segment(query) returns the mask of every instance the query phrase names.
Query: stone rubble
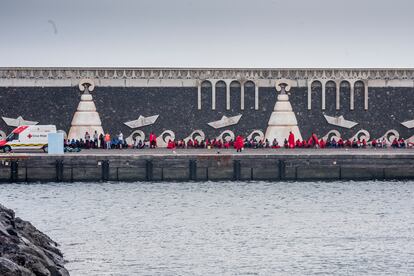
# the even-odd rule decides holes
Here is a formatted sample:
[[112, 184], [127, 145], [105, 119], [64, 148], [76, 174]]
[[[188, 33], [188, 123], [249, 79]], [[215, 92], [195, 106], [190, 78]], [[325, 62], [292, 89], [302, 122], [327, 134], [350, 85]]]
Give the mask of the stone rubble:
[[0, 204], [0, 275], [5, 276], [14, 276], [18, 275], [23, 276], [69, 276], [69, 272], [64, 267], [65, 262], [61, 251], [57, 248], [58, 244], [52, 240], [46, 235], [35, 228], [31, 223], [15, 217], [14, 211], [5, 207]]

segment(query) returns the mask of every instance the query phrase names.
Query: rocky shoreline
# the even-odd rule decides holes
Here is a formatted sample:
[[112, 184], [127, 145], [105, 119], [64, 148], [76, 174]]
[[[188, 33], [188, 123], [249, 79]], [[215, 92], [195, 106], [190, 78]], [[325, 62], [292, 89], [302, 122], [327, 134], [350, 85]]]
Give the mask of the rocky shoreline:
[[35, 228], [31, 223], [15, 217], [14, 211], [5, 207], [0, 204], [0, 275], [5, 276], [14, 276], [18, 275], [25, 276], [67, 276], [69, 273], [64, 266], [65, 261], [61, 252], [57, 247], [59, 245], [46, 235]]

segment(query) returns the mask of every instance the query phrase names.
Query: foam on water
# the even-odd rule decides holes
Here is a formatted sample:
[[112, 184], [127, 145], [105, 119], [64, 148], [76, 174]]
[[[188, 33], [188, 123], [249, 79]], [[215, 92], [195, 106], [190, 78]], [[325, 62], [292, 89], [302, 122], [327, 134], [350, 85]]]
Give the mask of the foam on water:
[[28, 220], [59, 243], [68, 262], [67, 267], [72, 275], [301, 275], [324, 274], [349, 275], [408, 275], [414, 273], [414, 182], [339, 182], [327, 183], [317, 182], [295, 183], [242, 182], [168, 183], [133, 183], [11, 184], [0, 185], [0, 202], [16, 211], [17, 215]]

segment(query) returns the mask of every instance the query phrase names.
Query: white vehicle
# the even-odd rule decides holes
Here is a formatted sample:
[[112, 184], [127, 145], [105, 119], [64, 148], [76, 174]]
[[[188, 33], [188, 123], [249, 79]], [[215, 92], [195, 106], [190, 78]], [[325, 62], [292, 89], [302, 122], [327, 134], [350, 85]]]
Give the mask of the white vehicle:
[[20, 126], [15, 129], [9, 134], [5, 140], [0, 140], [0, 150], [3, 150], [3, 152], [8, 152], [12, 150], [30, 150], [41, 149], [46, 152], [48, 148], [48, 133], [56, 133], [56, 125], [28, 125], [26, 126]]

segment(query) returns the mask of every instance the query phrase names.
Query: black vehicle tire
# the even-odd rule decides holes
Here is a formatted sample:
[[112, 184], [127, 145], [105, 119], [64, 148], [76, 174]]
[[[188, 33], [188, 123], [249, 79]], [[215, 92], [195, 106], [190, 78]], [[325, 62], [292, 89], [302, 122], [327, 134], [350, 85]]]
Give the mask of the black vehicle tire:
[[43, 150], [46, 154], [48, 151], [48, 145], [46, 145], [42, 147]]
[[3, 148], [3, 152], [6, 153], [11, 151], [11, 147], [9, 146], [4, 146]]

